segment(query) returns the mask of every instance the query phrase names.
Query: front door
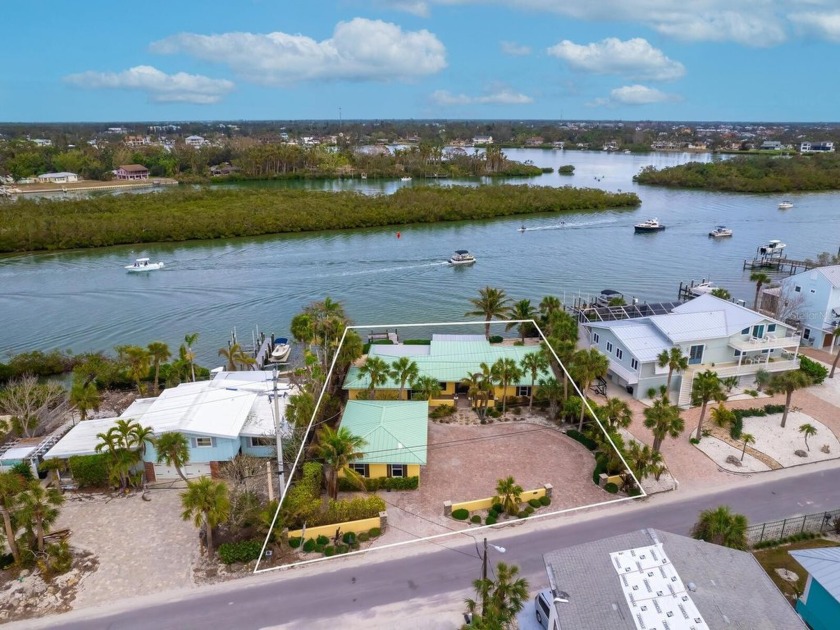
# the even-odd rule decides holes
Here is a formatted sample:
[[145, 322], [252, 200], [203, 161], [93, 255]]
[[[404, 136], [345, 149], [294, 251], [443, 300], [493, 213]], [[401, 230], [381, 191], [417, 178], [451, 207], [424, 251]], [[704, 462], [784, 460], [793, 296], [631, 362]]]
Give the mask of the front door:
[[764, 337], [765, 326], [763, 324], [761, 325], [757, 325], [753, 327], [753, 337], [760, 339]]
[[692, 365], [701, 364], [702, 362], [704, 346], [702, 345], [695, 345], [691, 346], [689, 354], [689, 364]]

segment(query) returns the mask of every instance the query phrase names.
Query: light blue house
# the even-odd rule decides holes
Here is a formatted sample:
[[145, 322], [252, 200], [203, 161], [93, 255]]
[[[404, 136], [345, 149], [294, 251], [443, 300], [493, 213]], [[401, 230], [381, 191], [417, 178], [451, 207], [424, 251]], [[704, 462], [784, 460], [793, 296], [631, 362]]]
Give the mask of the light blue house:
[[728, 301], [705, 294], [672, 309], [671, 313], [622, 320], [584, 323], [585, 340], [609, 358], [609, 379], [638, 398], [644, 398], [650, 388], [657, 389], [667, 383], [668, 368], [658, 366], [657, 358], [660, 353], [677, 347], [688, 360], [689, 370], [672, 375], [671, 388], [675, 390], [677, 403], [681, 406], [689, 405], [693, 378], [699, 371], [712, 370], [722, 378], [734, 376], [752, 378], [760, 368], [772, 373], [799, 368], [798, 353], [800, 338], [794, 327]]
[[836, 630], [840, 625], [840, 547], [833, 547], [790, 551], [790, 555], [809, 573], [804, 591], [796, 603], [796, 610], [812, 630]]
[[783, 279], [778, 287], [765, 289], [762, 294], [762, 309], [775, 313], [781, 319], [798, 322], [802, 329], [803, 344], [817, 348], [830, 348], [836, 343], [832, 333], [840, 324], [840, 265], [832, 265], [809, 270]]
[[[44, 459], [66, 459], [72, 456], [93, 454], [99, 440], [97, 434], [106, 432], [120, 420], [132, 420], [151, 428], [156, 437], [169, 432], [181, 432], [189, 441], [189, 463], [183, 471], [187, 477], [216, 475], [220, 464], [231, 460], [240, 453], [263, 457], [275, 457], [277, 432], [288, 435], [289, 427], [284, 419], [286, 402], [293, 391], [288, 382], [276, 384], [276, 398], [273, 372], [250, 371], [246, 372], [218, 372], [212, 380], [189, 383], [166, 389], [156, 398], [138, 399], [117, 418], [82, 421], [74, 427], [45, 454]], [[157, 461], [157, 453], [153, 444], [147, 444], [144, 459], [146, 474], [148, 480], [177, 478], [177, 470]]]

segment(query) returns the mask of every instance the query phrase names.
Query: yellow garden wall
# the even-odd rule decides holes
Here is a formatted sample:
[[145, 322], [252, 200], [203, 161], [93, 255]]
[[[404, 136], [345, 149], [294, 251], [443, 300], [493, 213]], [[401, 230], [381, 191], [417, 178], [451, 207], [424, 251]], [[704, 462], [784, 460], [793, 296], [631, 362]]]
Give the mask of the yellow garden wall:
[[[494, 502], [498, 501], [499, 496], [495, 496], [487, 498], [456, 503], [453, 503], [451, 507], [453, 511], [459, 509], [465, 509], [471, 512], [484, 509], [489, 509]], [[546, 493], [546, 488], [541, 488], [534, 490], [526, 491], [522, 492], [520, 498], [521, 502], [526, 503], [531, 499], [544, 497]]]
[[[371, 518], [327, 525], [306, 528], [306, 539], [315, 538], [320, 535], [324, 535], [332, 539], [335, 535], [336, 529], [340, 528], [342, 534], [348, 532], [352, 532], [356, 533], [367, 532], [371, 529], [381, 527], [381, 520], [379, 516]], [[301, 529], [289, 531], [288, 536], [291, 538], [301, 537], [302, 531]]]

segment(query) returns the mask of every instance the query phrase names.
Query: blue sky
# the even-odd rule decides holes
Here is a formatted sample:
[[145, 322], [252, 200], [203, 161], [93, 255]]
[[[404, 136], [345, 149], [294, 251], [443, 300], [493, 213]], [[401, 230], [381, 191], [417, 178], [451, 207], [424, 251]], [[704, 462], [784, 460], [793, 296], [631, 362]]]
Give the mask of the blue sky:
[[266, 119], [335, 119], [341, 114], [344, 119], [399, 118], [608, 119], [642, 120], [837, 121], [840, 108], [840, 83], [834, 77], [840, 56], [840, 0], [309, 0], [180, 0], [116, 3], [97, 0], [3, 0], [0, 87], [0, 121], [116, 121]]

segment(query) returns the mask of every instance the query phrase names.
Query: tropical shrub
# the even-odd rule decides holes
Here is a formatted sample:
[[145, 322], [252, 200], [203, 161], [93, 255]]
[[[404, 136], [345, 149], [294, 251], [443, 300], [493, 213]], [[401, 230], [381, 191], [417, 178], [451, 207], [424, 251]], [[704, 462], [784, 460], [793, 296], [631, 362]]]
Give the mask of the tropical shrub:
[[604, 489], [609, 493], [613, 494], [617, 493], [619, 489], [617, 485], [615, 483], [609, 482], [605, 484]]
[[452, 416], [456, 412], [456, 408], [452, 405], [444, 404], [436, 407], [429, 413], [429, 417], [434, 419], [438, 419]]
[[480, 524], [482, 520], [480, 515], [476, 514], [470, 518], [470, 521], [474, 524]]
[[460, 507], [459, 509], [453, 510], [451, 514], [452, 518], [459, 520], [466, 520], [469, 516], [469, 511]]
[[735, 440], [739, 440], [743, 431], [743, 416], [736, 414], [730, 426], [730, 437]]
[[491, 514], [486, 517], [485, 522], [486, 525], [492, 525], [497, 523], [497, 518]]
[[303, 540], [299, 537], [291, 537], [288, 539], [288, 543], [291, 548], [296, 549], [300, 547]]
[[311, 539], [307, 539], [303, 545], [303, 551], [308, 553], [314, 551], [316, 546], [316, 544], [315, 540], [310, 538]]
[[539, 501], [541, 506], [549, 506], [551, 503], [551, 499], [547, 496], [542, 496], [544, 497], [540, 497]]
[[19, 475], [25, 479], [25, 480], [30, 481], [34, 478], [31, 468], [29, 464], [25, 462], [19, 462], [11, 467], [12, 472]]
[[258, 540], [246, 540], [242, 541], [223, 543], [219, 545], [218, 552], [219, 559], [225, 564], [242, 563], [246, 563], [259, 558], [261, 551], [263, 542]]
[[323, 535], [319, 535], [316, 539], [316, 544], [321, 545], [325, 545], [329, 544], [330, 540], [327, 536]]
[[381, 529], [379, 528], [371, 528], [368, 532], [368, 537], [371, 538], [375, 538], [381, 535]]
[[521, 519], [527, 518], [529, 515], [525, 510], [518, 512], [517, 517]]
[[348, 552], [349, 550], [349, 546], [344, 544], [340, 544], [336, 546], [336, 553], [339, 554], [344, 554]]
[[490, 511], [498, 515], [504, 511], [504, 508], [501, 502], [494, 502], [491, 506]]
[[535, 509], [538, 509], [542, 505], [539, 498], [535, 498], [528, 500], [528, 504]]
[[536, 510], [531, 506], [529, 505], [523, 510], [526, 514], [530, 516]]
[[366, 532], [362, 532], [358, 534], [357, 539], [358, 543], [368, 542], [369, 538], [369, 534]]
[[503, 337], [498, 335], [493, 335], [488, 338], [489, 343], [494, 344], [502, 343], [503, 341]]
[[410, 477], [376, 478], [364, 478], [364, 490], [345, 477], [339, 477], [339, 490], [343, 492], [357, 492], [362, 491], [375, 492], [381, 490], [416, 490], [419, 486], [419, 477], [415, 476]]
[[569, 429], [566, 433], [567, 436], [579, 442], [585, 446], [588, 450], [593, 451], [597, 449], [599, 444], [590, 438], [582, 433], [574, 429]]
[[343, 542], [348, 545], [352, 545], [356, 540], [356, 534], [353, 532], [345, 532], [342, 537]]
[[99, 488], [108, 486], [109, 471], [108, 468], [108, 454], [101, 454], [82, 456], [73, 456], [68, 459], [68, 466], [71, 474], [76, 483], [78, 488]]
[[347, 500], [330, 500], [326, 511], [321, 512], [310, 525], [325, 525], [376, 517], [387, 508], [385, 502], [381, 497], [374, 496], [360, 497]]
[[325, 547], [323, 552], [325, 557], [330, 557], [336, 554], [336, 549], [334, 546], [330, 545]]
[[828, 369], [820, 363], [811, 359], [808, 356], [800, 355], [800, 370], [806, 373], [811, 379], [814, 384], [819, 384], [823, 382], [828, 375]]

